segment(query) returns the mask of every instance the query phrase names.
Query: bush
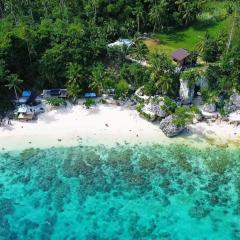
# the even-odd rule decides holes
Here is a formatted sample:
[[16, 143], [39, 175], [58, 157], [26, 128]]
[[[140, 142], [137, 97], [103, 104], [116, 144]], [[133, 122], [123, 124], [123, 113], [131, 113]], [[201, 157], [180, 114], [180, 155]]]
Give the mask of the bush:
[[198, 53], [195, 51], [191, 51], [189, 57], [187, 59], [187, 64], [190, 65], [195, 65], [197, 63]]
[[210, 104], [218, 102], [217, 101], [218, 95], [217, 91], [210, 91], [207, 89], [201, 89], [201, 92], [204, 103]]
[[226, 116], [228, 113], [226, 107], [225, 107], [227, 103], [222, 97], [217, 103], [218, 112], [219, 112], [222, 117]]
[[175, 112], [174, 115], [174, 124], [176, 124], [178, 126], [184, 126], [191, 123], [193, 120], [195, 116], [195, 115], [199, 113], [199, 109], [195, 106], [191, 106], [193, 107], [178, 107]]
[[120, 80], [116, 86], [116, 97], [125, 97], [127, 95], [129, 88], [129, 87], [128, 83], [124, 80]]
[[151, 96], [156, 94], [157, 90], [155, 84], [151, 81], [149, 82], [144, 85], [144, 89], [142, 90], [144, 90], [144, 94], [148, 96]]
[[87, 107], [85, 108], [89, 108], [88, 109], [92, 106], [96, 104], [96, 102], [92, 99], [87, 99], [83, 104]]
[[163, 111], [164, 111], [169, 114], [170, 114], [174, 113], [177, 107], [177, 104], [172, 100], [168, 97], [164, 97], [164, 105], [161, 107]]
[[47, 99], [47, 103], [52, 106], [59, 107], [60, 106], [64, 106], [66, 103], [64, 99], [56, 97], [50, 97]]
[[202, 56], [203, 60], [207, 62], [215, 62], [217, 60], [218, 56], [218, 44], [216, 40], [214, 39], [208, 38], [210, 39], [207, 39], [204, 45]]
[[222, 72], [221, 74], [221, 69], [219, 65], [209, 65], [206, 70], [204, 74], [204, 79], [205, 77], [209, 85], [209, 89], [212, 89], [213, 90], [217, 88], [218, 86], [219, 88], [221, 76]]
[[141, 103], [136, 106], [136, 110], [140, 113], [141, 113], [144, 106], [144, 103]]
[[150, 77], [146, 67], [142, 66], [138, 64], [125, 64], [121, 67], [120, 72], [120, 79], [124, 79], [125, 80], [130, 84], [132, 88], [136, 90], [138, 88], [144, 85], [148, 81]]
[[143, 107], [144, 107], [144, 103], [141, 103], [137, 105], [136, 109], [138, 112], [140, 116], [149, 121], [153, 121], [152, 117], [150, 117], [152, 116], [142, 111]]
[[8, 111], [12, 109], [13, 109], [14, 106], [13, 105], [10, 101], [6, 100], [2, 100], [1, 98], [0, 103], [0, 115], [7, 112]]
[[194, 87], [199, 77], [200, 77], [198, 71], [195, 69], [190, 69], [183, 71], [181, 74], [181, 78], [183, 81], [187, 81], [188, 85], [189, 89], [190, 88]]

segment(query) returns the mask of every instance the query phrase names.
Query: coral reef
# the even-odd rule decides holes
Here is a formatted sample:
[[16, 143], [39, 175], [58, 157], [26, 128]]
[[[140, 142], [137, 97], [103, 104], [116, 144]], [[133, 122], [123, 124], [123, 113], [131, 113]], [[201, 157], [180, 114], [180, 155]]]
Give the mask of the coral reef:
[[110, 148], [103, 146], [83, 146], [68, 148], [34, 149], [28, 149], [20, 153], [15, 152], [0, 154], [0, 239], [33, 239], [36, 235], [41, 239], [161, 239], [179, 239], [180, 234], [186, 240], [193, 230], [198, 233], [199, 239], [216, 239], [224, 233], [227, 239], [238, 239], [240, 223], [238, 219], [240, 212], [240, 165], [239, 161], [240, 151], [217, 148], [205, 149], [196, 149], [192, 147], [181, 145], [131, 145], [125, 144]]

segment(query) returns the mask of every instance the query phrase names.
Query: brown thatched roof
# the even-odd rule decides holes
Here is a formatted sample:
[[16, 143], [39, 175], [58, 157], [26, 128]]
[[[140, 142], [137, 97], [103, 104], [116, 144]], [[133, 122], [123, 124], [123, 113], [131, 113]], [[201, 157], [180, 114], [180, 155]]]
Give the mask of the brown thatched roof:
[[180, 48], [181, 49], [177, 49], [175, 52], [174, 51], [171, 55], [174, 60], [181, 61], [185, 59], [190, 55], [188, 51], [186, 49]]

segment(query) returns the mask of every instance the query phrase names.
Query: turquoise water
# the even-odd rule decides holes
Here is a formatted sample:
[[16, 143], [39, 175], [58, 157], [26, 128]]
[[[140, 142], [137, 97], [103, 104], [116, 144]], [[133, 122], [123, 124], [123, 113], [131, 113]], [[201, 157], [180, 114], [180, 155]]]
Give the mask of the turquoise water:
[[208, 149], [196, 149], [192, 147], [173, 145], [166, 146], [154, 145], [119, 145], [111, 148], [100, 146], [91, 147], [83, 146], [69, 148], [33, 149], [28, 149], [21, 152], [0, 153], [0, 239], [28, 239], [87, 240], [169, 239], [177, 240], [182, 239], [213, 239], [240, 239], [240, 150]]

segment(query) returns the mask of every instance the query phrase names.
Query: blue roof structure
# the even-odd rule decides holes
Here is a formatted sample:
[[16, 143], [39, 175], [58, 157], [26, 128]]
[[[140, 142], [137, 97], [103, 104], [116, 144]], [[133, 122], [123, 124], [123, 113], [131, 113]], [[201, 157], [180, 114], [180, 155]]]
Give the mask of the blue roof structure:
[[88, 92], [90, 93], [86, 93], [85, 92], [84, 97], [88, 98], [92, 98], [97, 97], [96, 93], [92, 92]]
[[27, 90], [26, 90], [22, 92], [22, 97], [30, 97], [31, 95], [31, 91]]

